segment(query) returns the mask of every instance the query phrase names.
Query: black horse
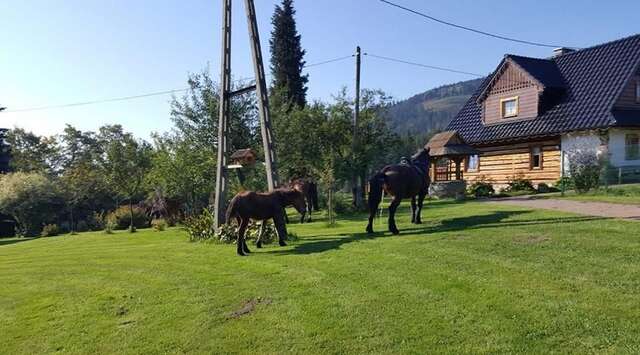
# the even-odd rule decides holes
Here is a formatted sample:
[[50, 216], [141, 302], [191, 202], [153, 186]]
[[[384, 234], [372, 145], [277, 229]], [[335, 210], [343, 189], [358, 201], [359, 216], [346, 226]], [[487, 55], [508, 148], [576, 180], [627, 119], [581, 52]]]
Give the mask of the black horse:
[[395, 165], [386, 166], [372, 177], [369, 182], [370, 186], [369, 197], [369, 209], [370, 215], [366, 231], [373, 234], [373, 221], [382, 198], [383, 190], [393, 197], [392, 201], [389, 207], [389, 218], [388, 222], [389, 230], [395, 235], [400, 234], [395, 222], [395, 213], [403, 198], [412, 198], [412, 223], [417, 224], [421, 224], [421, 212], [424, 200], [428, 193], [429, 185], [430, 181], [429, 176], [429, 149], [425, 148], [416, 153], [408, 162]]

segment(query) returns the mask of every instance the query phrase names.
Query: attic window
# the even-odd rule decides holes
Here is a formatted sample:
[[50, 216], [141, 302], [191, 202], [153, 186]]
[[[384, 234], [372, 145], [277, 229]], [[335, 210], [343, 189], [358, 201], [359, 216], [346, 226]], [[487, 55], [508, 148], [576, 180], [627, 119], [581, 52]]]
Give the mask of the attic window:
[[503, 118], [510, 118], [518, 116], [519, 110], [519, 97], [511, 97], [500, 100], [501, 116]]

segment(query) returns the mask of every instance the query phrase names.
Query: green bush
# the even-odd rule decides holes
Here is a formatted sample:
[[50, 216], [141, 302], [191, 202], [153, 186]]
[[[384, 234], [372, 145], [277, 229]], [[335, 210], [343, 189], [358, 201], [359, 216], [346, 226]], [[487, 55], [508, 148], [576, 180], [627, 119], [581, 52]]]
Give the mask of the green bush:
[[93, 231], [97, 231], [104, 230], [106, 221], [105, 220], [105, 214], [102, 212], [95, 212], [89, 216], [86, 221], [89, 230]]
[[[184, 222], [185, 228], [191, 242], [214, 242], [217, 238], [215, 231], [214, 218], [213, 213], [207, 209], [204, 209], [202, 213], [198, 215], [187, 218]], [[227, 228], [228, 224], [222, 227]]]
[[90, 229], [87, 222], [83, 220], [77, 222], [74, 232], [86, 232], [90, 230]]
[[159, 219], [153, 219], [151, 223], [152, 228], [156, 231], [160, 232], [165, 231], [168, 226], [168, 224], [166, 220], [161, 218]]
[[596, 154], [586, 151], [579, 151], [571, 154], [570, 159], [570, 173], [576, 192], [581, 193], [585, 193], [600, 186], [600, 176], [602, 169], [601, 164]]
[[[107, 216], [107, 220], [116, 225], [115, 229], [120, 230], [130, 229], [129, 228], [131, 224], [130, 210], [129, 206], [121, 206]], [[136, 229], [139, 228], [145, 228], [149, 227], [149, 219], [144, 210], [140, 207], [134, 206], [133, 209], [133, 225]]]
[[[214, 216], [209, 210], [205, 209], [201, 214], [190, 218], [186, 219], [185, 226], [191, 242], [218, 242], [227, 244], [234, 243], [237, 239], [238, 231], [238, 227], [235, 223], [229, 223], [222, 225], [216, 234], [214, 224]], [[273, 224], [269, 223], [265, 226], [265, 232], [262, 239], [263, 244], [269, 244], [277, 240], [277, 232]], [[260, 228], [260, 223], [253, 222], [249, 224], [244, 236], [248, 240], [257, 240]]]
[[64, 200], [58, 186], [52, 180], [45, 176], [33, 173], [23, 173], [19, 172], [5, 175], [0, 175], [0, 213], [12, 216], [17, 221], [19, 234], [26, 236], [39, 236], [43, 225], [57, 221], [60, 213], [63, 209]]
[[333, 203], [334, 205], [334, 212], [339, 215], [347, 215], [355, 213], [357, 209], [353, 205], [350, 196], [345, 196], [344, 194], [340, 194], [336, 193]]
[[43, 227], [41, 234], [42, 237], [50, 237], [59, 235], [60, 232], [58, 226], [55, 224], [48, 224]]
[[107, 234], [113, 234], [114, 230], [116, 229], [117, 225], [115, 221], [109, 220], [108, 219], [105, 221], [104, 228], [104, 232]]
[[565, 191], [574, 189], [575, 187], [573, 180], [571, 177], [565, 176], [566, 177], [562, 177], [555, 183], [555, 187], [560, 190], [564, 189]]
[[476, 197], [477, 198], [490, 197], [495, 194], [495, 190], [492, 183], [490, 179], [485, 179], [487, 178], [483, 176], [479, 176], [467, 189], [467, 193]]
[[536, 190], [531, 180], [525, 178], [524, 174], [519, 174], [510, 178], [508, 185], [507, 192], [526, 192], [535, 193]]

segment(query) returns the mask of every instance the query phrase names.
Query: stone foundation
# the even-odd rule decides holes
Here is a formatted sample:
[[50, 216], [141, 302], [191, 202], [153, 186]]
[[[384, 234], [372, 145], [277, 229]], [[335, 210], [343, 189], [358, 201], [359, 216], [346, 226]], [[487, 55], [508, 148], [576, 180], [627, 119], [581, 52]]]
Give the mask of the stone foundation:
[[429, 191], [429, 195], [432, 197], [441, 199], [448, 198], [454, 198], [460, 200], [465, 198], [466, 186], [466, 181], [445, 181], [441, 182], [430, 183]]

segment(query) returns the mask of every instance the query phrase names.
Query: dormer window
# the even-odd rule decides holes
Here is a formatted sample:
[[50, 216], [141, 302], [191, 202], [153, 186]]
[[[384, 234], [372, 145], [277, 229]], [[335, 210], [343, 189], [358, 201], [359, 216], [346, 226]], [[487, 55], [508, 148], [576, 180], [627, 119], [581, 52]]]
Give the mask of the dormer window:
[[513, 97], [505, 98], [500, 100], [501, 114], [501, 118], [512, 118], [518, 116], [519, 110], [519, 97], [515, 96], [517, 97]]

